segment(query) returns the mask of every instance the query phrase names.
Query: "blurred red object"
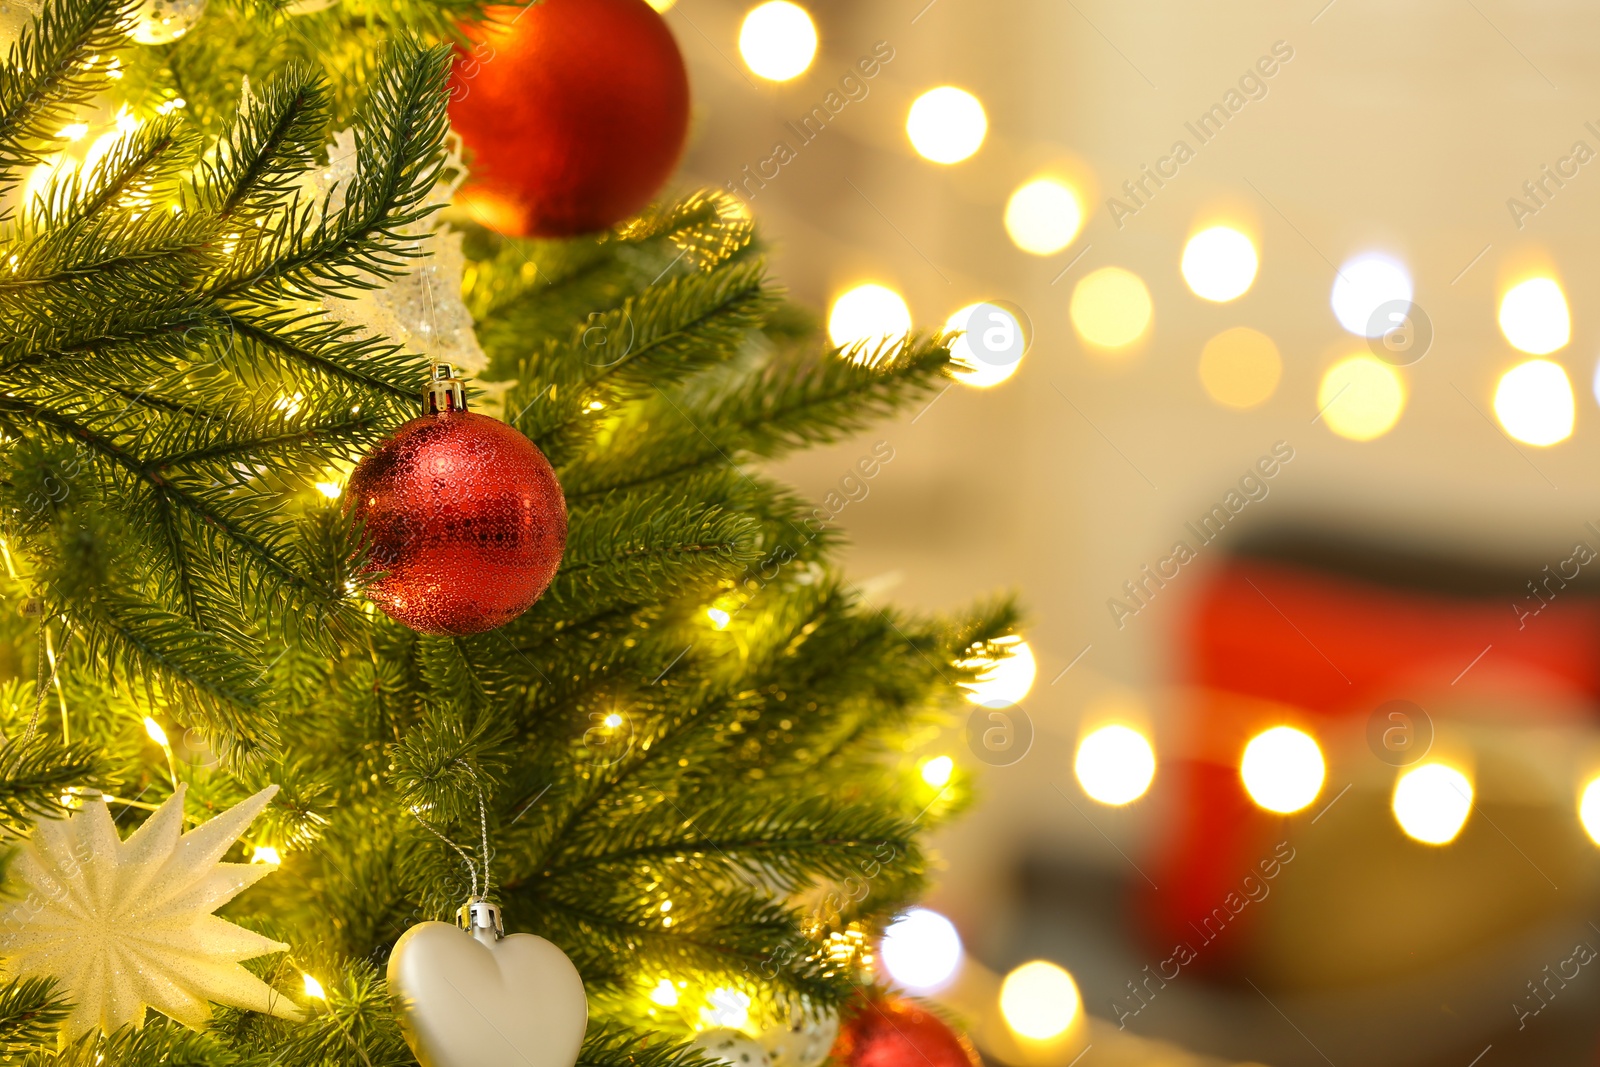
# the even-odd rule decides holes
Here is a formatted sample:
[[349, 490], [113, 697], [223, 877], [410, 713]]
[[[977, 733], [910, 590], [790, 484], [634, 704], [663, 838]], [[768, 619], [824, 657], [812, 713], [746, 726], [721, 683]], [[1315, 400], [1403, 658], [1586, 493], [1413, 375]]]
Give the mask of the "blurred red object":
[[1309, 808], [1285, 818], [1254, 806], [1239, 780], [1238, 761], [1247, 740], [1263, 729], [1284, 723], [1306, 729], [1328, 750], [1328, 738], [1342, 739], [1346, 752], [1380, 707], [1397, 699], [1435, 708], [1467, 701], [1501, 709], [1510, 720], [1536, 707], [1547, 724], [1552, 713], [1582, 723], [1600, 698], [1600, 598], [1588, 574], [1567, 581], [1549, 567], [1500, 568], [1380, 549], [1292, 539], [1237, 555], [1206, 574], [1184, 637], [1182, 679], [1192, 690], [1187, 756], [1163, 765], [1180, 802], [1153, 872], [1162, 889], [1147, 893], [1144, 913], [1155, 944], [1202, 946], [1200, 970], [1225, 971], [1250, 949], [1249, 931], [1262, 909], [1239, 908], [1239, 921], [1223, 932], [1212, 918], [1248, 874], [1262, 880], [1263, 867], [1339, 797], [1344, 782], [1331, 762], [1321, 794]]

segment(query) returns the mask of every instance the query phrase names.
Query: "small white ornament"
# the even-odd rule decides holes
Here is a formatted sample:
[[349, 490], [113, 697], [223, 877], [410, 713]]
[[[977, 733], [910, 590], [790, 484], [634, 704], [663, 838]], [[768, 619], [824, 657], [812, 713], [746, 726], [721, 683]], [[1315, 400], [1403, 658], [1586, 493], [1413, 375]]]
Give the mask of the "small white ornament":
[[135, 23], [128, 33], [137, 43], [149, 45], [168, 44], [184, 36], [200, 19], [206, 9], [206, 0], [142, 0], [135, 16]]
[[838, 1036], [839, 1021], [836, 1013], [811, 1014], [796, 1012], [787, 1024], [780, 1024], [762, 1032], [759, 1039], [769, 1055], [773, 1067], [818, 1067], [827, 1057]]
[[571, 1067], [577, 1060], [587, 1023], [587, 1004], [581, 977], [567, 956], [549, 940], [530, 934], [502, 935], [498, 907], [483, 901], [471, 901], [461, 909], [460, 926], [428, 921], [408, 929], [395, 944], [387, 969], [388, 986], [406, 1041], [422, 1067]]
[[710, 1058], [719, 1061], [731, 1067], [772, 1067], [766, 1048], [742, 1032], [731, 1028], [713, 1028], [700, 1033], [690, 1045]]
[[183, 833], [183, 784], [127, 840], [120, 839], [103, 798], [84, 799], [82, 810], [65, 819], [41, 819], [6, 873], [18, 899], [0, 909], [0, 951], [8, 977], [54, 977], [74, 1006], [64, 1025], [70, 1040], [98, 1030], [109, 1033], [125, 1025], [141, 1026], [148, 1006], [193, 1029], [204, 1029], [212, 1016], [209, 1001], [296, 1019], [300, 1013], [284, 996], [241, 967], [239, 962], [289, 947], [219, 918], [211, 912], [277, 867], [269, 864], [235, 864], [218, 862], [278, 790], [272, 785], [189, 832]]

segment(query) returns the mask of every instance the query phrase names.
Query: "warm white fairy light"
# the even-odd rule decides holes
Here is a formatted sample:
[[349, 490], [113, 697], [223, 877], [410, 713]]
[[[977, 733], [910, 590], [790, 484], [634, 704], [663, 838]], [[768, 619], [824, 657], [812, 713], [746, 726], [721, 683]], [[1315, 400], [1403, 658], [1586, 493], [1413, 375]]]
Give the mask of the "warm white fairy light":
[[1003, 1018], [1012, 1031], [1023, 1038], [1038, 1041], [1047, 1041], [1065, 1034], [1081, 1010], [1081, 999], [1076, 983], [1066, 970], [1048, 961], [1036, 960], [1015, 968], [1003, 979], [1000, 995], [1000, 1007]]
[[320, 981], [310, 974], [302, 972], [304, 993], [308, 996], [320, 1000], [326, 1000], [326, 993]]
[[739, 38], [739, 51], [749, 68], [760, 77], [773, 81], [787, 81], [799, 76], [809, 68], [816, 53], [818, 41], [815, 25], [805, 9], [787, 0], [770, 0], [750, 10], [742, 23]]
[[1156, 762], [1153, 747], [1142, 733], [1126, 725], [1110, 724], [1089, 733], [1079, 744], [1075, 760], [1075, 774], [1084, 790], [1093, 799], [1107, 805], [1118, 806], [1130, 803], [1147, 793], [1155, 774]]
[[1523, 281], [1509, 289], [1502, 297], [1498, 317], [1499, 325], [1508, 342], [1521, 351], [1535, 355], [1546, 355], [1563, 347], [1570, 341], [1571, 329], [1570, 314], [1565, 296], [1558, 282], [1548, 277], [1535, 277]]
[[1392, 798], [1392, 810], [1403, 831], [1414, 840], [1428, 844], [1443, 845], [1454, 839], [1464, 826], [1473, 805], [1473, 788], [1471, 782], [1461, 771], [1441, 763], [1425, 763], [1404, 772], [1397, 781]]
[[1319, 746], [1309, 734], [1289, 726], [1277, 726], [1255, 736], [1246, 747], [1240, 765], [1241, 778], [1251, 799], [1263, 809], [1280, 814], [1294, 813], [1311, 804], [1320, 792], [1326, 773], [1325, 763]]
[[162, 726], [154, 718], [147, 716], [143, 718], [143, 725], [146, 733], [151, 740], [163, 748], [168, 747], [169, 743], [167, 736]]
[[917, 907], [909, 910], [886, 929], [881, 944], [880, 957], [884, 967], [896, 982], [913, 990], [928, 991], [944, 986], [955, 973], [961, 962], [963, 949], [959, 933], [947, 917], [929, 909]]
[[971, 157], [983, 143], [988, 127], [986, 115], [979, 99], [967, 90], [947, 85], [932, 89], [924, 93], [912, 103], [906, 123], [907, 134], [918, 154], [934, 163], [953, 164]]
[[954, 760], [949, 755], [942, 755], [925, 760], [922, 764], [920, 770], [920, 776], [924, 783], [933, 788], [940, 789], [947, 785], [952, 777], [954, 769]]
[[1527, 360], [1507, 371], [1497, 385], [1493, 406], [1498, 419], [1508, 435], [1523, 443], [1544, 447], [1559, 443], [1572, 435], [1576, 414], [1576, 401], [1570, 381], [1560, 364], [1544, 359]]
[[1258, 256], [1249, 236], [1231, 227], [1220, 225], [1204, 230], [1190, 238], [1184, 250], [1181, 262], [1181, 271], [1186, 282], [1196, 295], [1213, 302], [1231, 301], [1244, 294], [1252, 284], [1258, 268]]
[[828, 332], [834, 345], [845, 349], [858, 344], [863, 345], [862, 356], [867, 356], [881, 343], [903, 339], [912, 328], [911, 314], [903, 296], [889, 287], [874, 283], [865, 283], [847, 290], [835, 300], [829, 315]]
[[[1037, 663], [1029, 644], [1017, 636], [1008, 636], [989, 643], [999, 652], [973, 682], [962, 684], [968, 692], [968, 701], [990, 707], [1001, 707], [1019, 702], [1027, 695], [1037, 675]], [[980, 665], [964, 661], [963, 666]]]

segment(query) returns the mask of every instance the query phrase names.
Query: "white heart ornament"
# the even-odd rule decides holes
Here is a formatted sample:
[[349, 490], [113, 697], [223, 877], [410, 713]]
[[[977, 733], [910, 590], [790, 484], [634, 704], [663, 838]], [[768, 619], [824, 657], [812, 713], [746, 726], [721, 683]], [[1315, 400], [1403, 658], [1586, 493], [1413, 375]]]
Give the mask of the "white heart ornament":
[[581, 977], [567, 956], [549, 940], [530, 934], [499, 935], [499, 914], [495, 906], [476, 901], [463, 909], [463, 925], [471, 924], [472, 932], [444, 922], [425, 922], [406, 930], [394, 947], [387, 969], [388, 985], [405, 1039], [422, 1067], [571, 1067], [576, 1062], [586, 1028], [587, 1004]]

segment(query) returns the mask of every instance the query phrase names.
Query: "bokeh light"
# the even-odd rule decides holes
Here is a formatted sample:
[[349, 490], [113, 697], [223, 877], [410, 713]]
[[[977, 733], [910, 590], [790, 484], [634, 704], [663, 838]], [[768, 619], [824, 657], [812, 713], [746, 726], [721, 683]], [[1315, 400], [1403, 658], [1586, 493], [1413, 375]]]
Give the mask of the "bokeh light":
[[774, 81], [786, 81], [797, 77], [809, 68], [817, 50], [818, 38], [814, 23], [804, 8], [787, 0], [768, 0], [749, 11], [742, 24], [739, 39], [739, 50], [750, 69], [759, 76]]
[[987, 119], [981, 103], [971, 92], [952, 86], [941, 86], [924, 93], [913, 102], [908, 114], [906, 130], [915, 150], [926, 159], [943, 164], [953, 164], [969, 158], [980, 148], [987, 131]]
[[1495, 413], [1506, 433], [1517, 441], [1538, 446], [1549, 446], [1566, 439], [1573, 431], [1576, 410], [1574, 393], [1563, 367], [1549, 360], [1536, 359], [1524, 362], [1507, 371], [1497, 385], [1494, 400]]
[[1596, 776], [1588, 782], [1580, 794], [1579, 815], [1582, 824], [1592, 841], [1600, 846], [1600, 776]]
[[1294, 813], [1311, 804], [1320, 792], [1325, 776], [1325, 763], [1319, 746], [1309, 734], [1289, 726], [1277, 726], [1257, 735], [1246, 746], [1240, 766], [1240, 773], [1247, 792], [1255, 803], [1266, 810], [1282, 814]]
[[864, 357], [881, 341], [902, 339], [910, 332], [912, 325], [910, 312], [903, 297], [893, 289], [874, 283], [866, 283], [848, 290], [836, 299], [830, 312], [828, 328], [831, 340], [837, 346], [848, 347], [865, 341]]
[[1006, 654], [977, 676], [973, 682], [965, 685], [969, 702], [990, 707], [1003, 707], [1018, 703], [1027, 695], [1037, 675], [1037, 663], [1030, 646], [1023, 640], [1002, 638], [992, 643], [1006, 649]]
[[675, 1007], [679, 1001], [679, 993], [671, 980], [663, 977], [652, 990], [649, 996], [652, 1002], [665, 1007]]
[[1118, 267], [1105, 267], [1090, 273], [1078, 283], [1072, 295], [1069, 310], [1074, 327], [1084, 341], [1099, 348], [1113, 350], [1127, 347], [1142, 337], [1150, 326], [1153, 310], [1151, 296], [1144, 282], [1136, 274]]
[[1067, 247], [1077, 235], [1083, 223], [1082, 209], [1077, 195], [1069, 186], [1051, 178], [1038, 178], [1023, 184], [1012, 193], [1005, 208], [1004, 225], [1013, 242], [1023, 251], [1040, 256], [1052, 255]]
[[1138, 731], [1126, 725], [1115, 724], [1101, 727], [1080, 740], [1075, 759], [1075, 773], [1086, 794], [1095, 800], [1108, 805], [1123, 805], [1139, 798], [1147, 792], [1156, 771], [1155, 753], [1148, 739]]
[[164, 748], [168, 746], [168, 738], [163, 728], [158, 721], [146, 715], [143, 719], [143, 725], [146, 733], [151, 741]]
[[713, 607], [707, 609], [706, 613], [714, 628], [718, 630], [725, 630], [731, 621], [731, 614], [725, 610]]
[[952, 355], [971, 365], [971, 370], [952, 369], [950, 373], [957, 380], [972, 387], [987, 388], [1000, 384], [1015, 374], [1029, 345], [1028, 326], [1013, 309], [998, 303], [985, 302], [966, 306], [951, 315], [944, 326], [947, 332], [963, 332], [951, 345]]
[[1570, 339], [1570, 315], [1566, 299], [1558, 283], [1549, 277], [1535, 277], [1513, 286], [1502, 297], [1498, 319], [1502, 332], [1511, 345], [1521, 351], [1535, 355], [1545, 355], [1564, 347]]
[[259, 864], [281, 865], [282, 861], [280, 852], [276, 847], [264, 845], [256, 845], [253, 850], [250, 863]]
[[1184, 279], [1195, 294], [1210, 301], [1225, 302], [1238, 298], [1250, 288], [1258, 270], [1258, 258], [1254, 245], [1246, 234], [1227, 226], [1214, 226], [1195, 235], [1188, 242], [1182, 255], [1181, 268]]
[[999, 1001], [1002, 1015], [1008, 1026], [1017, 1034], [1025, 1038], [1043, 1041], [1060, 1036], [1071, 1026], [1081, 1007], [1079, 991], [1070, 973], [1048, 961], [1036, 960], [1021, 965], [1010, 972], [1002, 982]]
[[1198, 371], [1202, 385], [1212, 400], [1224, 406], [1240, 410], [1252, 408], [1262, 404], [1274, 394], [1282, 376], [1282, 360], [1277, 346], [1268, 335], [1247, 327], [1233, 327], [1214, 336], [1202, 350]]
[[732, 1029], [743, 1029], [749, 1022], [749, 1011], [752, 1001], [750, 995], [744, 991], [726, 987], [713, 989], [707, 996], [707, 1002], [700, 1012], [701, 1021], [711, 1027], [724, 1027]]
[[1371, 253], [1352, 258], [1340, 267], [1332, 289], [1330, 301], [1337, 320], [1349, 332], [1366, 337], [1381, 337], [1390, 327], [1388, 320], [1373, 321], [1375, 312], [1385, 304], [1396, 301], [1411, 302], [1413, 295], [1412, 281], [1406, 269], [1396, 260], [1386, 255]]
[[1404, 772], [1397, 781], [1392, 798], [1392, 810], [1403, 831], [1414, 840], [1430, 844], [1443, 844], [1455, 839], [1464, 825], [1472, 807], [1473, 789], [1468, 778], [1460, 770], [1438, 763], [1425, 763]]
[[920, 767], [920, 776], [925, 784], [933, 788], [942, 788], [948, 784], [953, 774], [954, 766], [954, 760], [949, 755], [942, 755], [925, 760]]
[[1405, 385], [1395, 368], [1371, 355], [1363, 354], [1348, 357], [1334, 364], [1323, 374], [1317, 396], [1317, 406], [1321, 418], [1335, 434], [1352, 440], [1361, 441], [1372, 440], [1388, 432], [1398, 422], [1406, 403]]
[[955, 973], [962, 959], [962, 941], [956, 928], [945, 916], [926, 908], [917, 907], [909, 910], [886, 929], [881, 944], [881, 960], [889, 975], [898, 983], [913, 990], [924, 991], [936, 989], [946, 984]]
[[651, 7], [659, 13], [664, 13], [672, 8], [677, 0], [647, 0]]
[[326, 1000], [326, 994], [324, 988], [318, 979], [308, 973], [302, 972], [304, 995], [315, 999]]

